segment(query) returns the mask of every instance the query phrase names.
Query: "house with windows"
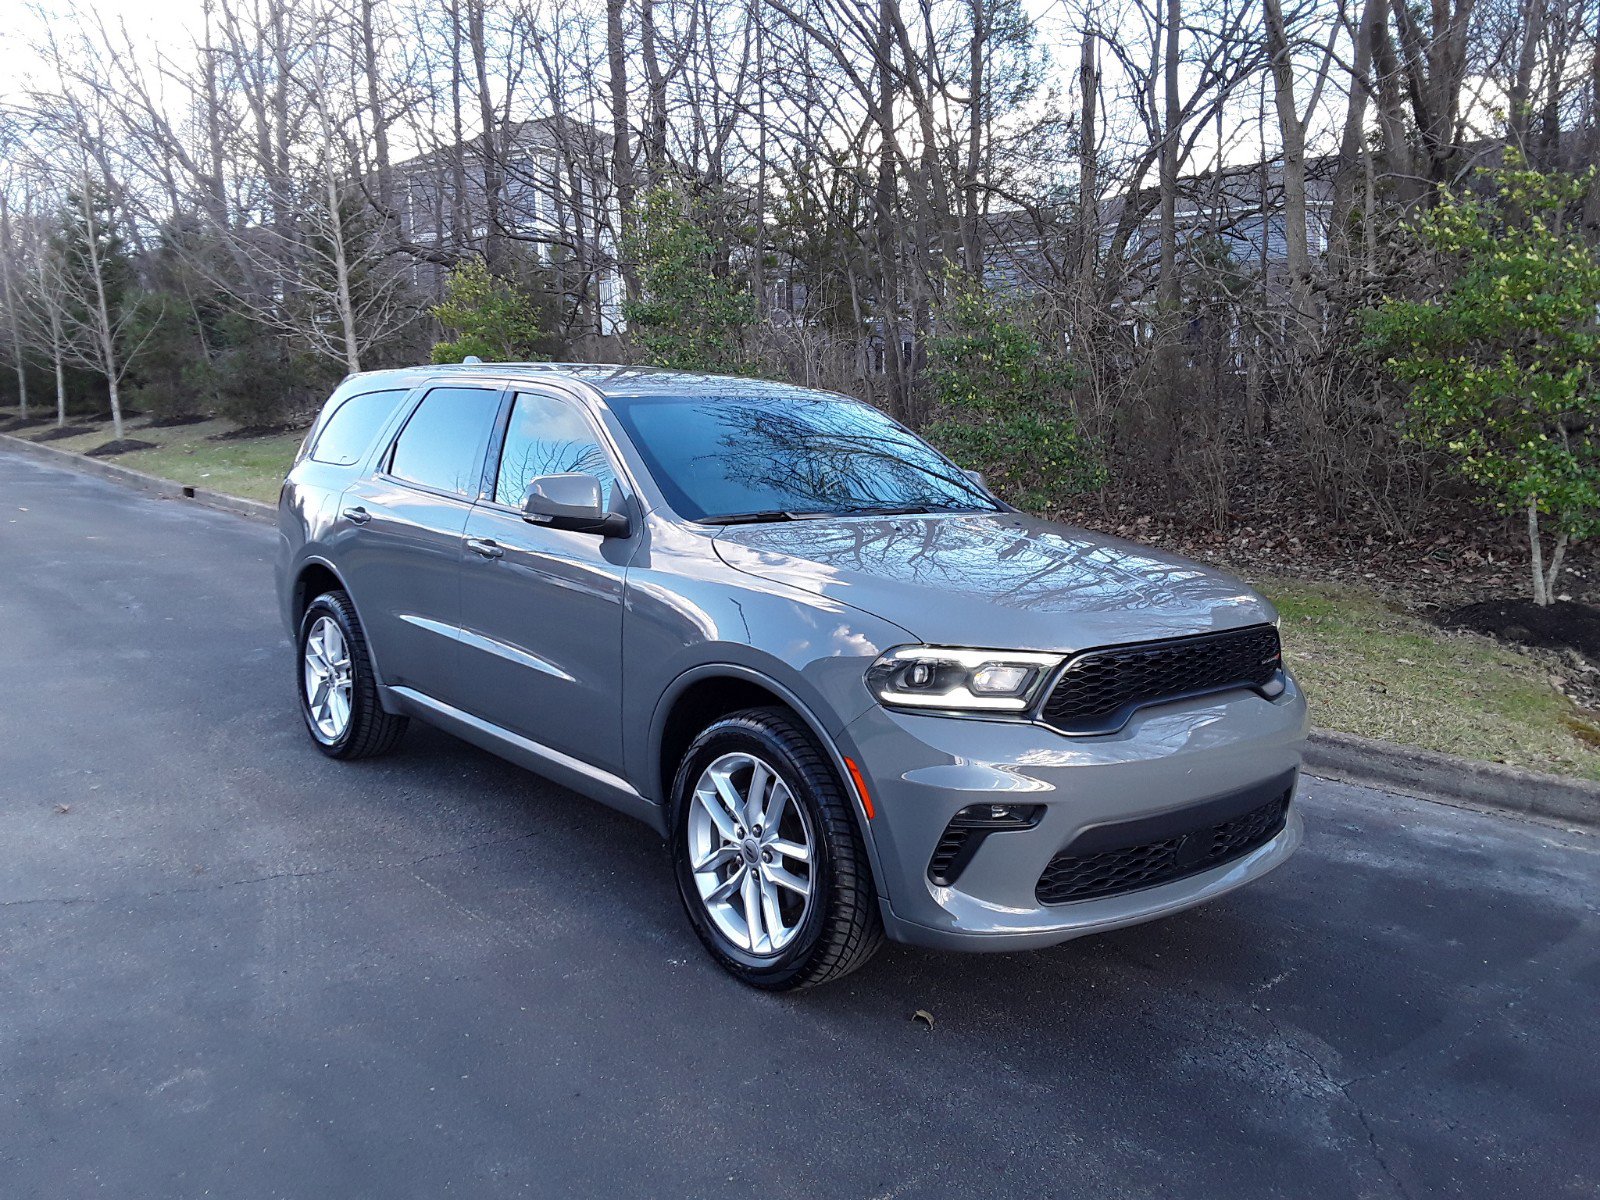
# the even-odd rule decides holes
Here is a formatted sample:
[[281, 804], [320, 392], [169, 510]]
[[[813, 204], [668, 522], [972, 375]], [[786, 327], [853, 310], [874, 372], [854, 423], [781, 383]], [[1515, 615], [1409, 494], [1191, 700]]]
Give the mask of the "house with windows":
[[559, 117], [510, 122], [491, 133], [427, 151], [392, 165], [386, 179], [369, 178], [367, 189], [384, 194], [396, 221], [402, 247], [413, 256], [413, 283], [426, 294], [440, 296], [448, 266], [470, 254], [543, 274], [568, 315], [565, 337], [614, 334], [622, 328], [622, 289], [614, 232], [618, 226], [610, 178], [610, 140], [594, 126]]

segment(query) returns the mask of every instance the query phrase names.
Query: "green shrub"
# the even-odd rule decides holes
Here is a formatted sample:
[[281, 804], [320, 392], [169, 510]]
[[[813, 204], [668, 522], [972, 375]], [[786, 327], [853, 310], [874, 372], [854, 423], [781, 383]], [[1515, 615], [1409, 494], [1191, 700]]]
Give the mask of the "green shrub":
[[451, 337], [432, 346], [433, 363], [458, 363], [471, 354], [490, 362], [545, 361], [549, 356], [545, 349], [551, 336], [541, 328], [541, 297], [532, 289], [494, 275], [483, 261], [475, 259], [463, 262], [451, 272], [446, 285], [446, 300], [431, 311]]
[[935, 404], [934, 419], [926, 431], [932, 440], [962, 465], [981, 470], [992, 488], [1017, 506], [1037, 510], [1058, 509], [1068, 497], [1103, 485], [1106, 475], [1102, 459], [1078, 428], [1070, 396], [1077, 374], [1062, 351], [1048, 347], [1040, 332], [1003, 302], [973, 283], [956, 278], [938, 315], [943, 332], [931, 341], [929, 379]]
[[638, 265], [643, 297], [623, 304], [630, 331], [652, 365], [693, 371], [736, 372], [743, 368], [744, 335], [754, 319], [754, 301], [742, 285], [728, 275], [726, 259], [703, 226], [703, 208], [675, 188], [656, 188], [642, 199], [638, 230], [628, 240], [627, 251]]
[[[1600, 259], [1581, 235], [1576, 213], [1596, 169], [1580, 177], [1532, 171], [1508, 151], [1506, 167], [1485, 171], [1493, 190], [1485, 197], [1449, 197], [1423, 217], [1416, 232], [1421, 244], [1438, 255], [1451, 275], [1441, 298], [1425, 301], [1389, 299], [1366, 317], [1369, 343], [1393, 374], [1410, 387], [1405, 431], [1415, 441], [1444, 453], [1454, 471], [1489, 494], [1503, 511], [1527, 513], [1535, 602], [1551, 601], [1567, 544], [1600, 531], [1600, 331]], [[1541, 524], [1555, 527], [1548, 571], [1544, 567]]]

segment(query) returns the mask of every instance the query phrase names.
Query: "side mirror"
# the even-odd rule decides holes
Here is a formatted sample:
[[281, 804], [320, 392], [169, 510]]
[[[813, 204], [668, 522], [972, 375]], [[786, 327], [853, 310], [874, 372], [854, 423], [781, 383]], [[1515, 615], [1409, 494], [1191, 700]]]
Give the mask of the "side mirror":
[[522, 504], [524, 520], [553, 528], [612, 536], [625, 536], [628, 531], [628, 519], [624, 514], [605, 511], [602, 485], [595, 476], [585, 473], [562, 473], [535, 477], [530, 482]]

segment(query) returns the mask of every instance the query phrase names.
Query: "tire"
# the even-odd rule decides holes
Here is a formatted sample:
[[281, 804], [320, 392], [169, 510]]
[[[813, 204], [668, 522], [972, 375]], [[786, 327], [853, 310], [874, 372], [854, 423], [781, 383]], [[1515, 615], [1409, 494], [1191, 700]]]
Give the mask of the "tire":
[[[347, 593], [337, 590], [323, 593], [311, 602], [302, 618], [297, 643], [296, 686], [301, 714], [314, 745], [330, 758], [354, 760], [378, 756], [391, 750], [407, 728], [407, 718], [384, 712], [378, 697], [376, 679], [362, 626]], [[313, 680], [312, 657], [325, 664], [321, 649], [328, 637], [325, 631], [331, 623], [346, 653], [336, 662], [345, 666], [339, 675], [347, 684], [330, 690], [349, 697], [343, 722], [331, 719], [339, 714], [313, 708]], [[316, 633], [319, 648], [314, 655], [307, 647]]]
[[[882, 944], [884, 935], [874, 886], [853, 808], [844, 788], [809, 729], [788, 710], [758, 707], [717, 720], [694, 739], [682, 759], [674, 781], [670, 848], [678, 890], [692, 925], [713, 958], [745, 984], [776, 991], [812, 987], [842, 977], [866, 963]], [[780, 813], [776, 829], [757, 825], [762, 809], [748, 803], [748, 794], [757, 790], [764, 783], [765, 813]], [[718, 775], [745, 804], [724, 803], [717, 818], [711, 810], [728, 792], [713, 783]], [[747, 919], [746, 877], [758, 895], [754, 921]], [[757, 773], [758, 766], [777, 778], [783, 789]], [[792, 888], [795, 881], [808, 884], [803, 898]], [[803, 847], [808, 853], [804, 861], [792, 853]], [[731, 839], [725, 826], [730, 820], [736, 825]]]

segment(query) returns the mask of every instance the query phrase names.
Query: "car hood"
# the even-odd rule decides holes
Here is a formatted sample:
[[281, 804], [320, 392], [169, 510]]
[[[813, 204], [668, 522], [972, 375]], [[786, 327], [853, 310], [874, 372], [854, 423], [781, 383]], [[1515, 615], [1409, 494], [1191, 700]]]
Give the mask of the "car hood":
[[719, 556], [732, 568], [842, 602], [897, 623], [926, 644], [1071, 652], [1089, 647], [1187, 635], [1272, 621], [1276, 615], [1270, 603], [1225, 573], [1123, 540], [1012, 513], [841, 518], [728, 527], [714, 541]]

